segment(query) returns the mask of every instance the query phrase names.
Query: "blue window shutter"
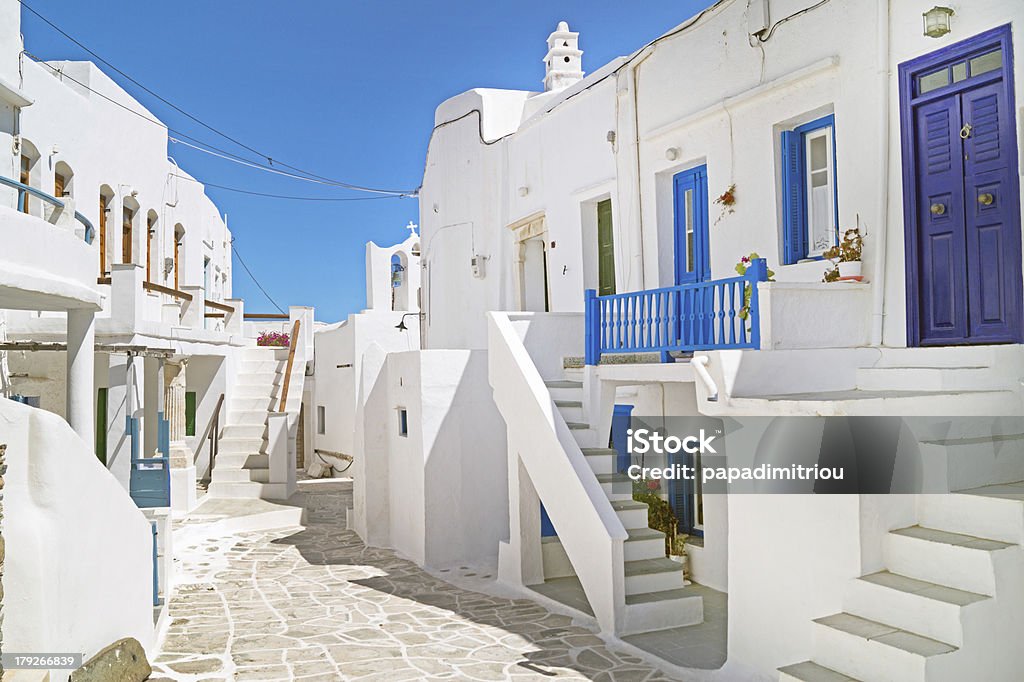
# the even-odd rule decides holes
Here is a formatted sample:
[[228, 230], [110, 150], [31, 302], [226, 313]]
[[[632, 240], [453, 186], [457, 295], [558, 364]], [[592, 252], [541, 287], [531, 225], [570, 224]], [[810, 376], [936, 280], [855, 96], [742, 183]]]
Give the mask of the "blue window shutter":
[[794, 131], [784, 131], [781, 136], [782, 154], [783, 222], [783, 263], [792, 265], [807, 255], [806, 235], [806, 211], [804, 197], [804, 187], [802, 149], [802, 136]]

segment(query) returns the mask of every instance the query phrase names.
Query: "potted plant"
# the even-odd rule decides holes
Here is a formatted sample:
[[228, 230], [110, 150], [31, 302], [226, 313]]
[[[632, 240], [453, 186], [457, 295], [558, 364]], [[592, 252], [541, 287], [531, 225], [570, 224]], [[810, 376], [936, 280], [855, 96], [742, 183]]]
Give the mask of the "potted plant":
[[843, 280], [853, 280], [860, 281], [862, 277], [862, 254], [863, 240], [858, 227], [846, 230], [840, 243], [830, 248], [823, 254], [824, 258], [833, 262], [833, 268], [826, 272], [823, 281], [828, 282]]
[[289, 333], [284, 333], [269, 331], [264, 331], [257, 337], [257, 346], [265, 347], [286, 348], [290, 345]]
[[690, 569], [687, 555], [685, 545], [689, 535], [683, 534], [676, 534], [669, 552], [668, 558], [683, 565], [684, 585], [690, 585]]

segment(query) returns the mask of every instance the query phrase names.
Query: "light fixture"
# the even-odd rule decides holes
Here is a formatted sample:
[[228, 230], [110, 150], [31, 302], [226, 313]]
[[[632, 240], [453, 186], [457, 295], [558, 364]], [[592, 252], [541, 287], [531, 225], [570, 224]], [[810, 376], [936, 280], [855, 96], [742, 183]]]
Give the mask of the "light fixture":
[[424, 313], [420, 312], [409, 312], [403, 314], [398, 325], [397, 324], [395, 328], [400, 331], [406, 331], [408, 328], [404, 321], [407, 316], [414, 315], [418, 317], [422, 317]]
[[923, 14], [924, 30], [924, 35], [929, 37], [938, 38], [950, 33], [951, 29], [951, 17], [954, 13], [954, 10], [948, 7], [940, 6], [936, 6]]
[[518, 195], [521, 197], [526, 197], [529, 193], [529, 187], [527, 186], [520, 186], [518, 189]]
[[679, 149], [676, 147], [668, 147], [665, 152], [665, 158], [670, 161], [676, 161], [679, 157]]

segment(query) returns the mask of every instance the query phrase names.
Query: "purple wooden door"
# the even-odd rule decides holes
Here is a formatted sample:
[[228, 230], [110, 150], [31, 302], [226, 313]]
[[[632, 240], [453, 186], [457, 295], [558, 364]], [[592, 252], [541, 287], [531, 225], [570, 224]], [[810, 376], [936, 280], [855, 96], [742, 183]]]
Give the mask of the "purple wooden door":
[[904, 168], [907, 205], [908, 333], [910, 345], [943, 345], [1021, 342], [1022, 313], [1021, 232], [1013, 99], [1009, 65], [1009, 32], [998, 29], [901, 67], [902, 104], [904, 111]]

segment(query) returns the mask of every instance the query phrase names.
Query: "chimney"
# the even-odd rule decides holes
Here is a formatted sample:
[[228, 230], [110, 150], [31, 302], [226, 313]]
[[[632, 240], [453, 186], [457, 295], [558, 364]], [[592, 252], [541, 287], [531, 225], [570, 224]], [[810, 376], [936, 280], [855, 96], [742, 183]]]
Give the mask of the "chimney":
[[545, 91], [557, 91], [572, 85], [582, 80], [584, 74], [582, 70], [582, 52], [578, 48], [578, 33], [569, 31], [567, 22], [561, 21], [554, 32], [548, 37], [548, 51], [545, 58], [546, 74], [544, 81]]

